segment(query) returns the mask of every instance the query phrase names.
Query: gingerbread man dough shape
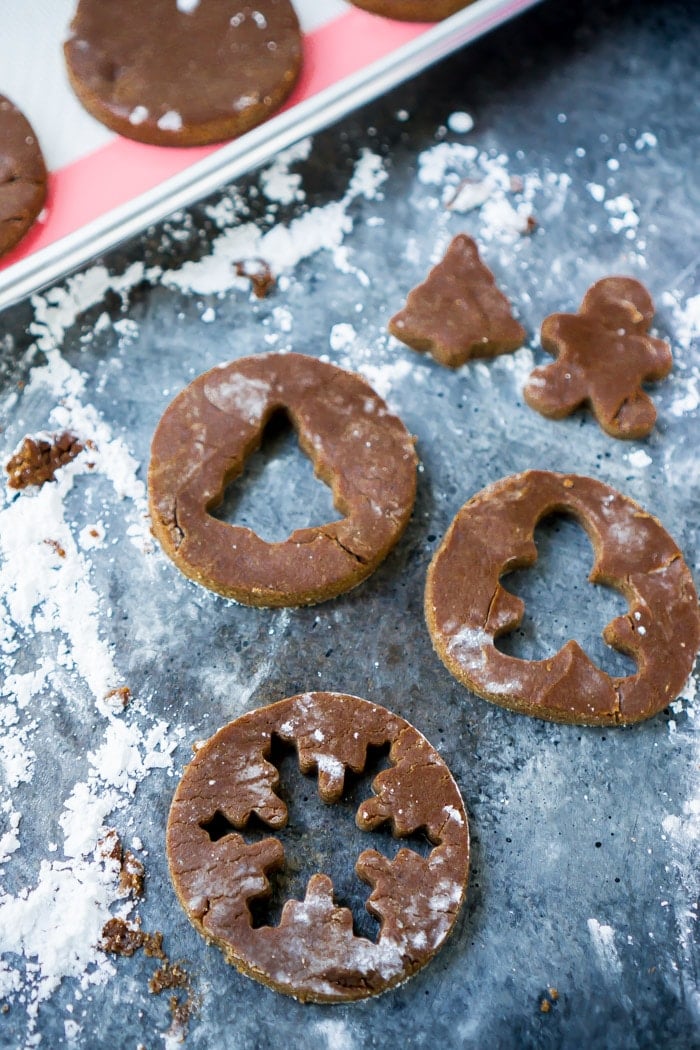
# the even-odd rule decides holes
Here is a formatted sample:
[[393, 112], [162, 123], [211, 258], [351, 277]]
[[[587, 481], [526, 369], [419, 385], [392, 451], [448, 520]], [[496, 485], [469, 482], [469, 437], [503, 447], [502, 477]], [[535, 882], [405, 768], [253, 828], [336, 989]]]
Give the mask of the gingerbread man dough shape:
[[556, 363], [534, 369], [524, 389], [525, 399], [530, 406], [549, 418], [562, 419], [584, 404], [590, 406], [600, 426], [611, 436], [625, 440], [646, 436], [655, 425], [656, 411], [652, 401], [642, 388], [642, 382], [662, 379], [671, 371], [672, 357], [668, 343], [647, 335], [654, 313], [654, 306], [649, 294], [640, 282], [626, 277], [609, 277], [599, 281], [587, 291], [578, 314], [552, 314], [543, 322], [541, 338], [543, 349], [557, 357]]

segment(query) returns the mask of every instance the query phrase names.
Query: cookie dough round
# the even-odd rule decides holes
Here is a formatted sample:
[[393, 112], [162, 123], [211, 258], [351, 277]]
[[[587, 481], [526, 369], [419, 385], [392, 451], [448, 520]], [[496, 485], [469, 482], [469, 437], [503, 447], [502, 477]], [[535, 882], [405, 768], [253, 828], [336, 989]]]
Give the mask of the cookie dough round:
[[[149, 474], [149, 493], [153, 532], [167, 553], [186, 576], [224, 596], [255, 606], [293, 606], [314, 604], [349, 590], [370, 575], [395, 545], [407, 524], [415, 501], [417, 460], [411, 435], [364, 379], [330, 364], [305, 355], [272, 353], [244, 358], [212, 369], [192, 382], [169, 406], [157, 427], [152, 444]], [[341, 520], [297, 530], [284, 542], [268, 543], [250, 529], [215, 519], [209, 512], [221, 503], [227, 485], [241, 474], [246, 460], [259, 446], [268, 421], [278, 411], [286, 412], [318, 476], [331, 487], [336, 507], [344, 516]]]
[[290, 0], [258, 0], [253, 4], [232, 0], [121, 0], [117, 4], [98, 0], [79, 0], [64, 50], [70, 83], [85, 108], [98, 120], [121, 135], [147, 143], [174, 146], [195, 146], [232, 138], [263, 122], [279, 107], [292, 90], [301, 66], [302, 47], [299, 23]]
[[474, 0], [349, 0], [356, 6], [373, 13], [397, 20], [426, 22], [436, 22], [444, 19], [469, 5]]
[[10, 251], [28, 231], [43, 207], [46, 197], [47, 173], [41, 150], [32, 127], [17, 107], [4, 96], [0, 95], [0, 257]]
[[[207, 940], [215, 943], [241, 972], [301, 1001], [332, 1002], [356, 1000], [380, 993], [409, 977], [429, 961], [449, 935], [465, 897], [469, 863], [469, 826], [460, 793], [445, 763], [425, 738], [405, 720], [378, 706], [349, 695], [311, 692], [250, 712], [220, 730], [197, 752], [175, 792], [167, 828], [168, 862], [176, 893], [191, 922]], [[296, 748], [302, 773], [317, 773], [319, 795], [330, 805], [342, 798], [346, 771], [362, 772], [369, 748], [390, 744], [389, 765], [372, 782], [373, 795], [360, 804], [356, 814], [357, 826], [368, 833], [368, 848], [347, 862], [372, 890], [365, 907], [381, 923], [377, 942], [354, 934], [351, 910], [334, 904], [332, 879], [320, 872], [309, 879], [304, 901], [287, 900], [278, 926], [253, 927], [249, 903], [270, 895], [269, 874], [285, 866], [284, 848], [274, 832], [287, 824], [287, 807], [276, 792], [279, 782], [278, 769], [269, 760], [273, 735]], [[392, 861], [372, 847], [372, 830], [388, 824], [397, 839], [422, 831], [433, 847], [426, 857], [403, 847]], [[270, 828], [270, 837], [246, 839], [246, 827], [252, 816]], [[221, 825], [231, 828], [221, 836]]]
[[[678, 696], [690, 674], [700, 643], [700, 617], [693, 579], [678, 547], [660, 523], [635, 502], [599, 481], [586, 477], [539, 471], [530, 471], [498, 481], [473, 497], [457, 514], [429, 567], [425, 598], [425, 613], [433, 644], [444, 664], [457, 679], [481, 697], [511, 709], [555, 721], [587, 725], [633, 724], [654, 715]], [[519, 627], [525, 604], [500, 584], [502, 575], [537, 561], [534, 532], [539, 521], [556, 512], [571, 515], [586, 529], [596, 554], [589, 581], [616, 588], [628, 601], [630, 612], [611, 621], [602, 634], [607, 643], [637, 661], [636, 674], [614, 678], [601, 671], [574, 640], [567, 642], [553, 657], [537, 661], [518, 659], [496, 650], [493, 639]]]

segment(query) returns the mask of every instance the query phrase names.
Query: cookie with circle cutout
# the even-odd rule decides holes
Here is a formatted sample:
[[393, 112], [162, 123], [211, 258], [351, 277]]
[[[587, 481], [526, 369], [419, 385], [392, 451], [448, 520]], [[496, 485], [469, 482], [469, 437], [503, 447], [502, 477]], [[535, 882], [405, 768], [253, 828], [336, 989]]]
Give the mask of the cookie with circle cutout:
[[[176, 790], [169, 817], [167, 835], [168, 862], [176, 893], [191, 922], [207, 940], [221, 947], [227, 960], [250, 977], [303, 1001], [338, 1002], [367, 998], [404, 981], [431, 960], [451, 931], [465, 897], [469, 863], [469, 835], [467, 818], [459, 790], [442, 758], [412, 725], [384, 708], [353, 696], [323, 692], [299, 695], [248, 713], [217, 732], [196, 754]], [[369, 748], [390, 745], [388, 766], [372, 780], [372, 795], [358, 805], [355, 822], [367, 835], [367, 845], [354, 864], [356, 874], [372, 889], [365, 907], [381, 924], [376, 941], [354, 933], [352, 911], [335, 902], [331, 878], [321, 871], [309, 878], [304, 900], [286, 900], [278, 925], [253, 926], [250, 905], [270, 895], [270, 875], [285, 865], [284, 847], [274, 833], [287, 825], [287, 807], [278, 793], [280, 773], [270, 760], [273, 737], [296, 748], [301, 771], [316, 778], [321, 799], [331, 806], [342, 798], [347, 771], [363, 772]], [[431, 847], [426, 856], [402, 847], [392, 861], [373, 847], [373, 831], [387, 824], [398, 840], [421, 831]], [[251, 819], [270, 828], [268, 837], [246, 835]]]
[[[241, 359], [215, 368], [194, 380], [169, 406], [158, 425], [152, 443], [149, 473], [149, 497], [153, 531], [166, 553], [187, 577], [223, 595], [251, 606], [293, 606], [313, 604], [335, 596], [359, 584], [373, 572], [397, 542], [409, 520], [415, 500], [417, 460], [412, 436], [362, 377], [305, 355], [271, 353]], [[268, 543], [249, 528], [217, 520], [210, 512], [222, 501], [227, 485], [240, 475], [248, 457], [260, 446], [267, 422], [277, 413], [285, 412], [295, 429], [302, 449], [311, 459], [317, 475], [330, 486], [342, 519], [294, 531], [286, 541]]]
[[355, 6], [376, 14], [389, 18], [406, 21], [433, 22], [442, 20], [468, 6], [474, 0], [349, 0]]
[[589, 407], [602, 429], [610, 436], [621, 439], [636, 439], [650, 434], [656, 420], [656, 408], [641, 384], [666, 378], [672, 367], [672, 354], [668, 343], [648, 334], [654, 314], [654, 305], [646, 288], [637, 280], [625, 277], [609, 277], [596, 282], [587, 292], [577, 314], [552, 314], [543, 321], [541, 336], [542, 347], [557, 358], [554, 363], [536, 368], [531, 374], [524, 388], [524, 397], [530, 407], [551, 419], [562, 419], [583, 405]]
[[29, 122], [16, 106], [6, 96], [0, 95], [0, 256], [10, 252], [26, 234], [43, 208], [47, 190], [47, 173], [42, 153], [36, 136]]
[[[678, 696], [690, 674], [700, 643], [700, 617], [695, 583], [679, 549], [660, 522], [627, 497], [602, 482], [586, 477], [531, 470], [499, 481], [477, 494], [458, 512], [428, 570], [424, 612], [435, 649], [450, 673], [477, 695], [505, 707], [549, 720], [588, 725], [612, 725], [638, 722], [659, 712]], [[628, 601], [630, 612], [611, 621], [602, 633], [606, 643], [636, 660], [636, 674], [614, 678], [600, 670], [573, 639], [550, 658], [530, 661], [509, 656], [495, 648], [494, 639], [519, 627], [525, 604], [501, 585], [501, 577], [516, 569], [532, 565], [538, 557], [533, 534], [539, 521], [556, 512], [571, 515], [585, 528], [596, 554], [589, 581], [616, 588]]]
[[237, 137], [265, 120], [284, 102], [297, 81], [302, 59], [301, 31], [293, 5], [287, 0], [257, 0], [253, 5], [233, 0], [138, 0], [79, 0], [64, 51], [69, 80], [80, 102], [96, 119], [121, 135], [146, 143], [168, 146], [195, 146]]

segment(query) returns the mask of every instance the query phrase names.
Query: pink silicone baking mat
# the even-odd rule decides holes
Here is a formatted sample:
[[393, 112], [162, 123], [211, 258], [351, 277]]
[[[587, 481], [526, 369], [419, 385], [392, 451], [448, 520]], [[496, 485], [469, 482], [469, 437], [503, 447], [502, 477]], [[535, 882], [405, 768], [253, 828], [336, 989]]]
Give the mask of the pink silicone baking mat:
[[526, 8], [538, 0], [478, 0], [441, 24], [405, 23], [369, 14], [342, 0], [294, 0], [304, 34], [304, 67], [295, 91], [278, 116], [231, 143], [211, 147], [179, 149], [148, 146], [116, 136], [85, 113], [70, 90], [63, 65], [62, 46], [77, 0], [24, 0], [3, 13], [4, 30], [0, 40], [0, 93], [8, 95], [29, 118], [41, 143], [50, 173], [47, 204], [38, 222], [14, 251], [0, 260], [0, 306], [27, 294], [139, 229], [263, 161], [295, 139], [313, 131]]

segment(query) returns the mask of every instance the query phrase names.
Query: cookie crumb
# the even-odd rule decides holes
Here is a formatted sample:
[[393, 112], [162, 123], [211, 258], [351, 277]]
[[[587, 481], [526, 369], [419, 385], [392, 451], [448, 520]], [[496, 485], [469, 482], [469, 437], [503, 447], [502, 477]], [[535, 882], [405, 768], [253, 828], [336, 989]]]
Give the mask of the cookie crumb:
[[126, 850], [123, 855], [119, 880], [119, 887], [122, 892], [133, 895], [134, 897], [141, 898], [144, 894], [144, 889], [145, 869], [142, 863], [130, 850]]
[[269, 265], [264, 259], [255, 258], [250, 260], [240, 260], [233, 263], [234, 268], [237, 276], [249, 279], [255, 296], [260, 299], [265, 298], [274, 286], [276, 282]]
[[114, 699], [118, 699], [121, 703], [122, 707], [126, 708], [131, 699], [132, 694], [130, 689], [127, 685], [110, 689], [105, 695], [104, 699], [108, 701]]
[[54, 479], [55, 475], [60, 468], [75, 459], [84, 447], [76, 436], [66, 431], [59, 435], [55, 435], [51, 439], [26, 437], [17, 451], [6, 464], [5, 469], [9, 476], [9, 487], [19, 490], [34, 485], [40, 487], [45, 483]]

